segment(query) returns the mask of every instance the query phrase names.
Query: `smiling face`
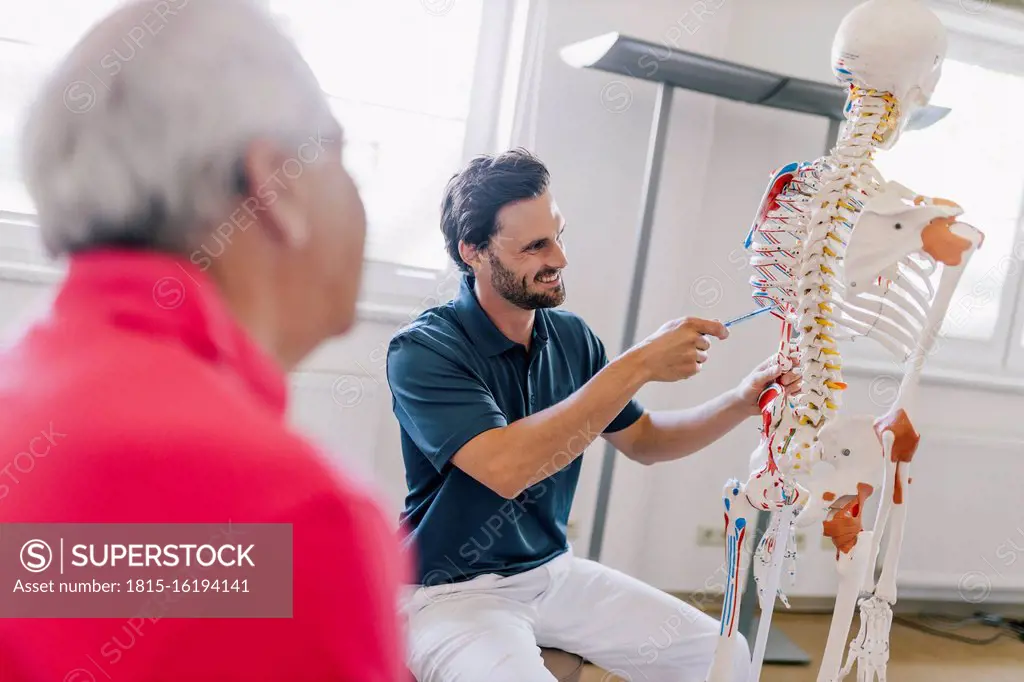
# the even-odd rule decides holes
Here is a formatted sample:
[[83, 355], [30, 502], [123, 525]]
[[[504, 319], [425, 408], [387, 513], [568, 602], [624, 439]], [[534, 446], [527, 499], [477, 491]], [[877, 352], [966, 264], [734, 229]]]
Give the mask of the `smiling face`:
[[562, 304], [567, 296], [561, 272], [568, 265], [563, 240], [565, 221], [549, 191], [535, 198], [517, 201], [503, 206], [497, 215], [498, 230], [492, 237], [480, 261], [478, 277], [482, 284], [489, 283], [496, 293], [515, 306], [527, 310], [556, 307]]

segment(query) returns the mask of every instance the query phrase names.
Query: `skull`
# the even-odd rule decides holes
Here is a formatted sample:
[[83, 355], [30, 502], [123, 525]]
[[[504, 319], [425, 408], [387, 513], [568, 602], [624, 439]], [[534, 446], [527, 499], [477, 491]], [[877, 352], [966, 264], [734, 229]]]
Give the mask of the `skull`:
[[947, 47], [946, 29], [937, 16], [919, 0], [868, 0], [847, 14], [836, 33], [832, 50], [833, 71], [839, 82], [894, 95], [900, 107], [900, 120], [895, 128], [879, 146], [883, 149], [892, 148], [915, 109], [928, 105], [939, 79]]

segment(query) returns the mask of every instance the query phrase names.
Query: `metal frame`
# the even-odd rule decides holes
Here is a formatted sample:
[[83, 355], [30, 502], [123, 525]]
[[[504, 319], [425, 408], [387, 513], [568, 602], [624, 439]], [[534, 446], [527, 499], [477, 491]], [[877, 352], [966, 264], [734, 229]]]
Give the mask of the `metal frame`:
[[[641, 207], [630, 291], [620, 350], [634, 345], [663, 161], [674, 89], [680, 88], [756, 105], [825, 117], [829, 122], [825, 153], [829, 152], [838, 138], [848, 92], [844, 87], [770, 72], [740, 64], [648, 42], [617, 33], [609, 33], [564, 47], [561, 52], [562, 59], [572, 67], [594, 69], [658, 83], [641, 196]], [[588, 558], [599, 562], [603, 545], [616, 453], [614, 445], [607, 441], [601, 467]], [[772, 631], [764, 662], [809, 664], [810, 658], [778, 631]], [[920, 129], [930, 126], [949, 113], [949, 109], [931, 106], [919, 111], [907, 129]], [[756, 627], [753, 615], [754, 599], [746, 599], [741, 607], [739, 629], [752, 643]], [[767, 529], [769, 513], [758, 514], [756, 532], [752, 541], [756, 543]], [[753, 571], [748, 568], [747, 594], [754, 594]]]

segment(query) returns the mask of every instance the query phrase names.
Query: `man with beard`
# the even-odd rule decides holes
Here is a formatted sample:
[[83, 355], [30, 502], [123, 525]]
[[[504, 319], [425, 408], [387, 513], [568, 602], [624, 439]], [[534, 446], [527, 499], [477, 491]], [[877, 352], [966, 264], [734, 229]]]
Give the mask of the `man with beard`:
[[[647, 382], [676, 382], [696, 375], [706, 360], [711, 336], [726, 340], [729, 331], [718, 321], [688, 318], [668, 322], [655, 333], [609, 362], [602, 342], [579, 316], [556, 309], [567, 297], [561, 274], [567, 263], [563, 241], [564, 220], [550, 192], [548, 171], [540, 160], [521, 149], [477, 158], [450, 180], [443, 200], [441, 227], [450, 256], [464, 274], [456, 299], [428, 310], [394, 336], [389, 347], [387, 371], [400, 430], [409, 491], [401, 518], [415, 547], [418, 575], [403, 604], [410, 637], [408, 663], [418, 682], [555, 682], [545, 667], [538, 647], [560, 648], [649, 682], [705, 679], [720, 628], [718, 622], [688, 604], [613, 569], [573, 555], [565, 528], [580, 473], [582, 451], [601, 435], [627, 457], [646, 464], [675, 460], [704, 448], [759, 411], [757, 397], [780, 373], [771, 359], [758, 366], [733, 389], [695, 408], [668, 412], [645, 411], [633, 396]], [[736, 681], [746, 680], [750, 652], [744, 643], [733, 667]], [[780, 379], [792, 392], [799, 384], [788, 374]]]

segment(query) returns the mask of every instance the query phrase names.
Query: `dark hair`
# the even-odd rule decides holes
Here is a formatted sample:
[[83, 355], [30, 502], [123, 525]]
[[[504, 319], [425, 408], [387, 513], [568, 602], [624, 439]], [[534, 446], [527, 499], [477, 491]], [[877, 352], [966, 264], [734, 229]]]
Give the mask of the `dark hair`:
[[525, 149], [518, 148], [495, 155], [481, 155], [470, 161], [466, 167], [452, 177], [448, 182], [441, 205], [441, 230], [444, 236], [448, 254], [463, 273], [471, 270], [459, 255], [459, 243], [463, 241], [478, 248], [487, 245], [499, 228], [496, 217], [501, 208], [516, 201], [535, 198], [547, 191], [550, 176], [548, 170], [540, 160]]

